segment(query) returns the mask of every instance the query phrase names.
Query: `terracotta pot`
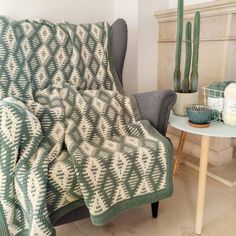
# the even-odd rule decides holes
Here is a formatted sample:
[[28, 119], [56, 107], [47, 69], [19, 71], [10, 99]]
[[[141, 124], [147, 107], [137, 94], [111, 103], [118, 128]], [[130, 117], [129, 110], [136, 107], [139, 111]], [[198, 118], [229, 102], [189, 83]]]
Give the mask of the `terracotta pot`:
[[190, 93], [177, 93], [176, 91], [177, 98], [176, 102], [172, 110], [173, 110], [174, 114], [180, 116], [187, 116], [186, 107], [193, 104], [198, 104], [198, 98], [199, 94], [198, 92]]

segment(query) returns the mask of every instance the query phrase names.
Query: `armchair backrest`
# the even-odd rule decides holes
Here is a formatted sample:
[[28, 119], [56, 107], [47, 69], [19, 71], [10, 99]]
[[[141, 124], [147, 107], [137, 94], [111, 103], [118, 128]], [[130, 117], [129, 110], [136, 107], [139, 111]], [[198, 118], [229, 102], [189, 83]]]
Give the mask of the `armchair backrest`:
[[124, 19], [117, 19], [112, 25], [112, 56], [115, 67], [120, 81], [123, 86], [123, 83], [122, 74], [123, 70], [124, 62], [127, 49], [127, 42], [128, 38], [127, 25]]

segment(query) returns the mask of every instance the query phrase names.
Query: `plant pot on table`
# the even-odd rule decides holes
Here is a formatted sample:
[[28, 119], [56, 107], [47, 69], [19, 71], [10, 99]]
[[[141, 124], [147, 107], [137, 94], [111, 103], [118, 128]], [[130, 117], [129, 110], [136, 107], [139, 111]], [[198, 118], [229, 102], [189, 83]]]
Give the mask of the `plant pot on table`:
[[176, 102], [172, 110], [173, 110], [174, 114], [180, 116], [187, 116], [187, 114], [186, 110], [187, 106], [194, 104], [198, 104], [198, 100], [199, 92], [187, 93], [180, 93], [176, 92], [177, 98]]

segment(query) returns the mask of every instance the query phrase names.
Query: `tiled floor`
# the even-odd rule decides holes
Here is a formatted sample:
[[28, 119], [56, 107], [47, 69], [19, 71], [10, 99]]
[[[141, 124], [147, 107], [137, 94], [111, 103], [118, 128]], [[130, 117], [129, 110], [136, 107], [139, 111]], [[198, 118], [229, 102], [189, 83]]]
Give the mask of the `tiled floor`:
[[[219, 166], [215, 166], [211, 164], [208, 164], [208, 176], [212, 177], [212, 178], [217, 180], [224, 184], [225, 184], [230, 187], [235, 186], [236, 186], [236, 150], [231, 161]], [[182, 159], [183, 157], [182, 161], [184, 162], [184, 164], [196, 170], [200, 169], [199, 168], [199, 159], [197, 158], [184, 153]]]
[[[151, 214], [150, 206], [146, 205], [129, 211], [120, 215], [106, 226], [100, 227], [93, 226], [88, 218], [83, 220], [63, 226], [57, 227], [57, 236], [127, 236], [131, 235], [144, 236], [192, 236], [194, 231], [195, 217], [195, 211], [197, 187], [198, 176], [197, 172], [182, 165], [178, 176], [174, 177], [174, 182], [175, 192], [171, 198], [161, 201], [158, 220], [152, 219]], [[232, 236], [236, 235], [236, 187], [230, 188], [208, 177], [207, 183], [206, 202], [204, 221], [204, 228], [202, 236]]]

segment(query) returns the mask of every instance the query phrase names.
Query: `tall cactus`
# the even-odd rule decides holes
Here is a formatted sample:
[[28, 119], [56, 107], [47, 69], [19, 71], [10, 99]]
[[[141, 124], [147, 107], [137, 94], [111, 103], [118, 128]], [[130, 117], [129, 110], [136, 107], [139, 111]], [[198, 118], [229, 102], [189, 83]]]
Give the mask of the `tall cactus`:
[[178, 0], [178, 4], [177, 19], [177, 30], [176, 49], [175, 63], [174, 78], [174, 90], [177, 92], [181, 92], [181, 67], [180, 69], [181, 61], [182, 43], [183, 25], [183, 0]]
[[192, 68], [191, 77], [191, 92], [196, 92], [198, 89], [198, 65], [199, 51], [199, 47], [200, 29], [200, 13], [198, 10], [195, 14], [194, 23], [194, 37], [193, 54]]
[[185, 35], [186, 41], [186, 51], [185, 66], [184, 77], [182, 85], [182, 92], [184, 93], [188, 93], [189, 91], [189, 77], [191, 64], [192, 46], [191, 38], [192, 30], [192, 26], [191, 22], [187, 22], [186, 25], [186, 37]]

